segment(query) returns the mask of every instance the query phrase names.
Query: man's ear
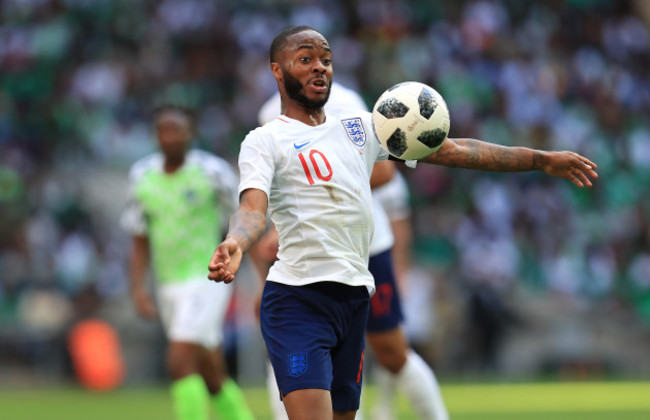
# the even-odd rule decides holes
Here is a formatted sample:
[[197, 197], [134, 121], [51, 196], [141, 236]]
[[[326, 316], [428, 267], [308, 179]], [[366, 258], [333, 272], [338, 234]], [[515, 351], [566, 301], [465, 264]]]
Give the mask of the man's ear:
[[278, 81], [282, 80], [282, 71], [278, 62], [273, 62], [271, 63], [270, 64], [270, 68], [273, 75], [276, 80]]

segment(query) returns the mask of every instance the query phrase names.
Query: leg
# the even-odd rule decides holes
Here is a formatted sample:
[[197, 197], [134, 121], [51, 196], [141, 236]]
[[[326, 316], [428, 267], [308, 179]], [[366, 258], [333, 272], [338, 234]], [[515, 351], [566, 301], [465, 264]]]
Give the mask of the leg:
[[379, 365], [388, 370], [393, 374], [397, 374], [403, 367], [406, 363], [407, 359], [407, 352], [408, 346], [406, 338], [401, 328], [397, 327], [387, 331], [379, 332], [367, 332], [366, 337], [367, 341], [375, 356]]
[[397, 386], [395, 378], [393, 374], [379, 365], [375, 364], [372, 371], [372, 379], [376, 387], [376, 395], [372, 406], [370, 410], [370, 417], [374, 420], [396, 420], [395, 409], [395, 397], [397, 394]]
[[200, 372], [205, 381], [211, 395], [214, 395], [220, 392], [223, 383], [227, 378], [225, 362], [221, 346], [212, 350], [204, 349], [200, 363]]
[[406, 363], [407, 357], [407, 345], [405, 336], [400, 328], [398, 327], [382, 332], [368, 332], [366, 335], [367, 344], [373, 352], [377, 360], [377, 364], [374, 376], [378, 390], [378, 394], [373, 411], [373, 418], [384, 420], [388, 420], [395, 419], [394, 408], [394, 398], [397, 385], [395, 376], [403, 368]]
[[271, 410], [273, 420], [288, 420], [288, 415], [282, 400], [280, 397], [280, 393], [278, 387], [273, 368], [269, 361], [267, 364], [267, 388], [269, 396], [269, 403]]
[[399, 292], [395, 284], [389, 250], [370, 258], [369, 268], [375, 278], [377, 292], [371, 300], [371, 309], [368, 321], [366, 337], [370, 346], [377, 358], [378, 364], [389, 372], [379, 383], [381, 399], [378, 407], [381, 411], [377, 412], [377, 417], [388, 418], [385, 414], [392, 411], [390, 394], [395, 387], [401, 390], [409, 400], [414, 410], [422, 420], [447, 420], [448, 416], [434, 373], [426, 363], [414, 352], [410, 349], [400, 324], [403, 318], [399, 298]]
[[[269, 394], [269, 402], [273, 419], [274, 420], [287, 420], [289, 419], [285, 405], [280, 397], [280, 395], [271, 364], [267, 363], [267, 387]], [[334, 412], [334, 415], [347, 416], [347, 412]], [[356, 419], [359, 420], [359, 412], [357, 412]], [[328, 396], [329, 400], [331, 401], [331, 396]], [[296, 394], [294, 393], [296, 392], [288, 394], [289, 395]], [[349, 417], [341, 417], [346, 419]], [[294, 398], [291, 396], [290, 400]], [[286, 403], [286, 396], [285, 401]]]
[[267, 281], [263, 293], [260, 317], [263, 336], [289, 419], [353, 419], [358, 408], [361, 383], [360, 371], [362, 367], [363, 333], [367, 314], [368, 296], [366, 289], [327, 282], [301, 286], [290, 286]]
[[213, 405], [222, 420], [252, 420], [253, 416], [248, 406], [242, 391], [232, 379], [228, 377], [223, 353], [220, 347], [210, 350], [204, 349], [200, 367], [202, 375], [206, 383], [212, 399]]
[[[169, 369], [173, 379], [183, 378], [189, 375], [194, 383], [198, 377], [206, 394], [205, 403], [193, 402], [198, 407], [208, 406], [210, 397], [222, 420], [247, 420], [253, 418], [241, 391], [233, 381], [228, 379], [222, 354], [219, 347], [222, 341], [222, 328], [228, 303], [233, 289], [226, 285], [219, 285], [201, 280], [177, 287], [165, 288], [165, 296], [174, 302], [165, 314], [164, 320], [167, 333], [171, 341], [168, 362]], [[190, 380], [181, 381], [182, 385]], [[198, 384], [193, 386], [198, 389]]]
[[177, 380], [193, 374], [199, 374], [199, 370], [205, 349], [200, 345], [191, 343], [172, 341], [169, 345], [167, 356], [167, 369], [172, 380]]
[[207, 388], [203, 379], [198, 372], [198, 367], [201, 353], [204, 351], [200, 346], [194, 344], [179, 342], [171, 342], [167, 354], [167, 365], [170, 376], [172, 380], [171, 392], [177, 419], [182, 420], [207, 420], [209, 416], [208, 402], [209, 398]]
[[283, 399], [289, 419], [294, 420], [328, 420], [332, 418], [332, 408], [331, 397], [329, 391], [320, 389], [301, 389], [289, 393], [283, 397]]
[[379, 364], [391, 373], [392, 379], [408, 399], [412, 407], [422, 420], [445, 420], [449, 418], [434, 372], [417, 354], [408, 347], [405, 337], [400, 327], [386, 332], [367, 334], [368, 343], [375, 353]]

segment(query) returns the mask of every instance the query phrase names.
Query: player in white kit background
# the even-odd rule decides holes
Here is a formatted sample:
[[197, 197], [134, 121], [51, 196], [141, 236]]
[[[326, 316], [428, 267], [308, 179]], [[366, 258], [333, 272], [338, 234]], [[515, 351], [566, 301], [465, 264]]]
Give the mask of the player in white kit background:
[[[227, 238], [217, 247], [209, 263], [209, 280], [229, 283], [234, 280], [244, 253], [250, 250], [265, 232], [267, 209], [278, 232], [279, 245], [278, 258], [269, 271], [262, 298], [260, 317], [262, 332], [289, 419], [353, 419], [358, 409], [362, 378], [364, 335], [370, 298], [375, 290], [374, 280], [368, 269], [370, 243], [374, 230], [370, 176], [375, 163], [390, 157], [373, 136], [370, 113], [359, 111], [326, 112], [323, 108], [329, 97], [333, 72], [332, 52], [326, 39], [317, 31], [308, 27], [293, 27], [282, 31], [270, 45], [270, 66], [282, 98], [282, 115], [271, 122], [250, 132], [242, 143], [239, 158], [239, 207], [231, 219]], [[446, 139], [440, 150], [419, 162], [446, 166], [506, 172], [540, 170], [550, 175], [567, 179], [579, 186], [592, 186], [590, 178], [596, 178], [595, 164], [573, 152], [549, 152], [526, 148], [500, 146], [477, 139]]]
[[[373, 208], [375, 220], [375, 231], [370, 244], [370, 271], [375, 279], [377, 293], [372, 297], [366, 339], [378, 362], [375, 374], [378, 391], [378, 397], [372, 415], [372, 420], [389, 420], [394, 418], [392, 403], [395, 392], [398, 388], [409, 401], [413, 410], [424, 420], [445, 420], [449, 417], [443, 401], [438, 382], [432, 370], [421, 357], [410, 348], [401, 325], [403, 318], [399, 292], [391, 259], [391, 249], [395, 242], [390, 220], [382, 203], [394, 210], [394, 206], [403, 201], [406, 187], [398, 172], [392, 170], [393, 161], [387, 161], [376, 164], [371, 179], [373, 189]], [[358, 93], [333, 81], [329, 98], [324, 107], [327, 113], [340, 109], [368, 111], [367, 107]], [[287, 418], [286, 412], [280, 398], [272, 369], [269, 369], [267, 386], [269, 390], [270, 402], [275, 420], [282, 420]], [[262, 106], [258, 115], [258, 121], [262, 126], [280, 116], [281, 104], [280, 93], [276, 93]], [[267, 271], [263, 268], [260, 274], [265, 279]], [[273, 258], [267, 261], [271, 264], [275, 259], [275, 255], [268, 255]], [[373, 181], [383, 184], [373, 187]], [[381, 192], [381, 197], [374, 193], [377, 190]]]

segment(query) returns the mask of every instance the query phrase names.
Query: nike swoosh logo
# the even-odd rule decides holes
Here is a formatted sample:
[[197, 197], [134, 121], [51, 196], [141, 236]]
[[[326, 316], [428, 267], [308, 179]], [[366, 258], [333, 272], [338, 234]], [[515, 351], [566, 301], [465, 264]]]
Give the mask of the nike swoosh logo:
[[301, 144], [296, 144], [294, 141], [294, 145], [295, 149], [300, 149], [309, 144], [311, 142], [309, 141], [306, 142]]

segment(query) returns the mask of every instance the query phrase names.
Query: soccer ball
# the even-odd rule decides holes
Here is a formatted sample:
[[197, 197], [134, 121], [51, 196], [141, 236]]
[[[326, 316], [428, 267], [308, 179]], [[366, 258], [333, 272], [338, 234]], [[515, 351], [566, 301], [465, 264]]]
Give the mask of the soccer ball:
[[450, 120], [448, 108], [442, 96], [434, 89], [424, 84], [417, 82], [409, 81], [395, 85], [384, 92], [375, 103], [372, 113], [372, 123], [375, 134], [382, 146], [393, 156], [403, 160], [415, 160], [423, 158], [437, 151], [446, 139], [450, 129]]

